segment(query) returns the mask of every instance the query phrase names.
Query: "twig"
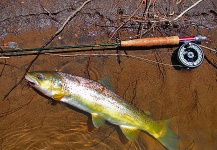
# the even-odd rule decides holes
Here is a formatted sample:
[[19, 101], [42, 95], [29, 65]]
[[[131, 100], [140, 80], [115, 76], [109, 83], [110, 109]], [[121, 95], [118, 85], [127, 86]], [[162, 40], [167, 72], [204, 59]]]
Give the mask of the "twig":
[[116, 29], [112, 35], [109, 40], [111, 40], [119, 29], [123, 27], [127, 22], [131, 20], [131, 19], [140, 8], [143, 3], [143, 0], [142, 0], [139, 5], [138, 7], [128, 19], [124, 22]]
[[58, 30], [42, 47], [43, 48], [49, 44], [55, 37], [61, 33], [69, 21], [82, 9], [85, 5], [91, 1], [92, 0], [88, 0], [86, 1], [77, 9], [69, 16], [63, 24]]
[[175, 18], [172, 20], [175, 21], [177, 20], [181, 17], [188, 11], [194, 7], [198, 4], [204, 0], [198, 0], [198, 1], [193, 4], [193, 5], [188, 8]]
[[148, 3], [147, 7], [144, 14], [145, 14], [145, 19], [147, 19], [147, 15], [152, 2], [152, 0], [148, 1], [150, 2], [145, 2]]
[[[30, 101], [23, 105], [19, 107], [14, 109], [7, 112], [4, 112], [0, 114], [0, 118], [3, 117], [7, 116], [13, 113], [18, 111], [24, 107], [28, 105], [29, 105], [32, 100], [32, 98]], [[10, 107], [10, 106], [9, 105], [9, 107]]]
[[[1, 77], [5, 68], [6, 64], [6, 59], [4, 59], [3, 67], [1, 71], [0, 76]], [[0, 57], [1, 58], [5, 58], [7, 57], [1, 56]], [[3, 50], [0, 46], [0, 50], [2, 51]]]
[[55, 21], [59, 23], [58, 20], [55, 19], [50, 11], [48, 11], [39, 1], [40, 6], [47, 12], [49, 17]]
[[61, 31], [62, 33], [62, 31], [65, 27], [68, 22], [82, 9], [85, 5], [91, 1], [92, 0], [86, 0], [83, 4], [70, 15], [63, 24], [61, 28], [53, 35], [57, 36]]
[[6, 64], [5, 66], [6, 61], [6, 59], [4, 64], [3, 62], [3, 67], [0, 73], [0, 77], [1, 77], [4, 71]]
[[[144, 16], [146, 21], [147, 17], [146, 19], [147, 15], [150, 5], [151, 1], [151, 0], [147, 2], [146, 0], [142, 1], [147, 4], [146, 5], [145, 9], [143, 13], [143, 18]], [[142, 31], [144, 27], [144, 24], [141, 23], [143, 22], [139, 23], [139, 26], [137, 34], [138, 34], [138, 35], [140, 39], [142, 35]]]
[[7, 59], [11, 57], [1, 56], [0, 55], [0, 59]]
[[[69, 7], [70, 8], [66, 8], [55, 12], [50, 12], [50, 13], [49, 15], [49, 12], [45, 11], [47, 12], [32, 13], [26, 14], [21, 15], [23, 14], [17, 16], [6, 18], [2, 20], [0, 20], [0, 22], [8, 21], [9, 20], [14, 19], [18, 19], [24, 17], [38, 16], [43, 15], [48, 15], [49, 16], [51, 13], [52, 16], [57, 15], [60, 13], [65, 12], [63, 11], [68, 11], [68, 10], [73, 8]], [[59, 23], [58, 20], [57, 22]]]
[[[43, 48], [47, 46], [55, 37], [61, 33], [69, 21], [82, 9], [85, 5], [91, 1], [92, 0], [86, 0], [83, 4], [70, 15], [63, 24], [57, 32], [56, 30], [56, 32], [44, 45], [43, 44], [41, 48]], [[6, 99], [9, 95], [22, 81], [25, 77], [25, 75], [29, 70], [34, 62], [38, 59], [39, 55], [42, 51], [41, 49], [40, 52], [39, 50], [36, 56], [30, 63], [26, 70], [24, 75], [23, 76], [16, 85], [12, 87], [10, 91], [4, 96], [4, 99]]]
[[211, 48], [201, 45], [200, 46], [214, 52], [217, 53], [217, 50]]
[[205, 55], [204, 57], [207, 62], [213, 67], [216, 69], [217, 69], [217, 65], [214, 63]]

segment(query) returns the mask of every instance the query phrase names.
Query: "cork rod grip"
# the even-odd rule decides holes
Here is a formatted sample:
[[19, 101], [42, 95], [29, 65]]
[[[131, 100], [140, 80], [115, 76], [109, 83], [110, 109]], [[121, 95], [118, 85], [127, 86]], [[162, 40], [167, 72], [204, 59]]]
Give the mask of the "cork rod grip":
[[121, 41], [121, 47], [147, 47], [154, 46], [169, 45], [175, 45], [179, 44], [179, 37], [177, 36], [172, 36], [170, 37], [162, 37], [152, 38], [148, 38], [138, 39], [125, 41]]

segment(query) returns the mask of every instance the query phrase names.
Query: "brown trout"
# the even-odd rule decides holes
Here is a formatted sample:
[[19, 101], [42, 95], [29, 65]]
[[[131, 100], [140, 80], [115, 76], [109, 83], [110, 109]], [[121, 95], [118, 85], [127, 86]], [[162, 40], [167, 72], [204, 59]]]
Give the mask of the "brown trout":
[[71, 105], [89, 113], [92, 115], [92, 119], [93, 125], [97, 128], [104, 124], [105, 120], [109, 121], [113, 124], [118, 125], [128, 140], [133, 141], [136, 139], [141, 130], [146, 132], [155, 138], [165, 147], [170, 150], [174, 150], [178, 149], [178, 137], [169, 127], [169, 121], [167, 120], [156, 121], [151, 118], [149, 114], [137, 108], [104, 86], [97, 82], [91, 80], [76, 76], [60, 72], [28, 72], [25, 77], [29, 84], [33, 87], [41, 92], [47, 96], [52, 98], [55, 100], [63, 102]]

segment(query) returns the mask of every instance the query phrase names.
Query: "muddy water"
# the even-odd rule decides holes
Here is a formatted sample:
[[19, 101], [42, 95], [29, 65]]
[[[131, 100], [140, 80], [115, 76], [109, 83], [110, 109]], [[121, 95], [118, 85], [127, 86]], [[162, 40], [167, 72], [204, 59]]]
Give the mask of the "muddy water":
[[[60, 71], [92, 79], [97, 81], [104, 77], [109, 77], [116, 93], [123, 97], [137, 107], [143, 110], [150, 111], [154, 119], [171, 119], [171, 128], [177, 133], [180, 138], [179, 149], [190, 149], [199, 150], [208, 149], [212, 150], [217, 148], [216, 109], [217, 104], [216, 99], [217, 95], [216, 91], [217, 87], [216, 54], [204, 49], [207, 58], [200, 67], [193, 70], [186, 70], [170, 66], [177, 63], [172, 56], [177, 47], [167, 48], [149, 49], [148, 51], [138, 50], [127, 50], [128, 56], [123, 55], [119, 57], [110, 54], [117, 54], [116, 49], [111, 49], [107, 50], [103, 48], [96, 51], [91, 50], [79, 52], [61, 53], [62, 55], [46, 54], [40, 55], [38, 59], [34, 62], [30, 70], [51, 71]], [[0, 59], [0, 71], [2, 70], [0, 78], [0, 100], [0, 149], [6, 150], [15, 149], [141, 149], [145, 150], [166, 149], [154, 139], [143, 132], [140, 135], [135, 142], [128, 142], [124, 137], [118, 127], [111, 124], [107, 123], [98, 129], [94, 129], [91, 124], [89, 115], [77, 109], [61, 103], [56, 103], [31, 88], [23, 81], [15, 88], [7, 98], [3, 100], [4, 97], [19, 80], [23, 77], [26, 69], [35, 56], [33, 55], [25, 56], [12, 56], [6, 59]], [[1, 12], [2, 14], [0, 23], [1, 33], [1, 45], [7, 45], [8, 42], [16, 42], [19, 48], [32, 48], [41, 46], [54, 34], [71, 12], [80, 6], [81, 2], [64, 1], [66, 2], [56, 1], [52, 2], [44, 1], [40, 5], [38, 1], [9, 1], [5, 0], [1, 2]], [[128, 15], [132, 13], [138, 5], [140, 1], [128, 1], [127, 6], [124, 2], [111, 1], [111, 3], [94, 1], [95, 2], [86, 6], [67, 26], [62, 33], [55, 38], [48, 46], [53, 46], [87, 44], [109, 42], [109, 38], [117, 26], [121, 24], [121, 12]], [[176, 34], [186, 35], [203, 34], [213, 41], [211, 42], [202, 44], [216, 49], [216, 25], [214, 21], [208, 24], [202, 15], [200, 19], [202, 25], [208, 25], [202, 27], [189, 26], [185, 28], [166, 30], [169, 32]], [[138, 25], [131, 22], [119, 33], [119, 37], [123, 39], [129, 39], [129, 37], [137, 37]], [[211, 16], [213, 8], [211, 1], [207, 1], [206, 6], [210, 8], [206, 11], [208, 19], [215, 19], [215, 16]], [[177, 6], [173, 8], [179, 13], [186, 7]], [[187, 17], [193, 16], [192, 20], [199, 18], [192, 11]], [[149, 36], [160, 34], [155, 30], [151, 30]], [[42, 7], [54, 13], [49, 15]], [[142, 15], [143, 9], [139, 9], [138, 15]], [[190, 2], [182, 6], [190, 6]], [[122, 49], [119, 54], [125, 54]], [[67, 53], [68, 57], [62, 56]], [[89, 54], [100, 54], [95, 56]], [[168, 6], [165, 4], [162, 9]], [[161, 5], [157, 3], [156, 7]]]

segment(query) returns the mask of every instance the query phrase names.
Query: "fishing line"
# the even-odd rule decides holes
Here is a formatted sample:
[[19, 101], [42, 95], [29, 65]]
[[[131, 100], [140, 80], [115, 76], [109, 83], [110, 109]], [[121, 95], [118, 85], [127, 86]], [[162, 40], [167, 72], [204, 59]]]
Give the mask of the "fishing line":
[[[181, 65], [174, 65], [168, 64], [161, 62], [160, 62], [146, 58], [139, 57], [142, 56], [147, 56], [145, 55], [138, 55], [140, 56], [125, 54], [66, 54], [68, 55], [64, 54], [58, 54], [44, 53], [47, 55], [51, 55], [65, 57], [71, 57], [86, 56], [122, 56], [134, 58], [139, 60], [146, 61], [153, 63], [155, 63], [167, 66], [174, 67], [184, 67]], [[149, 55], [153, 55], [155, 54], [151, 54]]]
[[201, 45], [200, 46], [213, 52], [217, 53], [217, 50], [211, 48]]

